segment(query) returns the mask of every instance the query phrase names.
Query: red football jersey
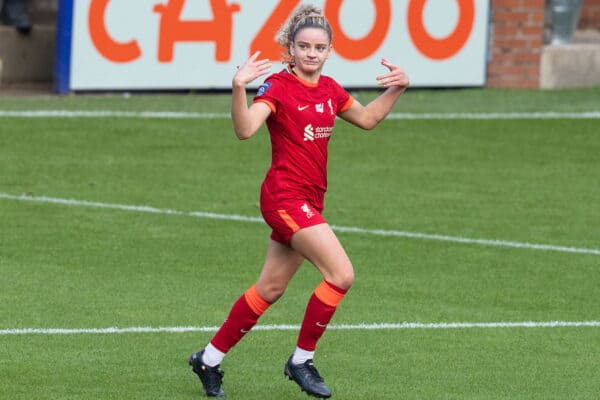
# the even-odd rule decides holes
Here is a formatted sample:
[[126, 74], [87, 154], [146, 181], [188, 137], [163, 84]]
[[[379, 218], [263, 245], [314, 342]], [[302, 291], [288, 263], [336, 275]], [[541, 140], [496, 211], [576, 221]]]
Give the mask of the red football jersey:
[[[263, 184], [263, 189], [269, 192], [267, 198], [279, 201], [293, 199], [308, 200], [316, 207], [322, 209], [324, 196], [327, 186], [328, 143], [332, 133], [337, 113], [347, 110], [354, 100], [333, 78], [322, 75], [316, 85], [305, 81], [285, 69], [280, 72], [269, 76], [259, 88], [254, 101], [267, 103], [272, 112], [266, 122], [270, 135], [272, 150], [272, 162]], [[276, 205], [261, 204], [262, 208], [267, 209]]]

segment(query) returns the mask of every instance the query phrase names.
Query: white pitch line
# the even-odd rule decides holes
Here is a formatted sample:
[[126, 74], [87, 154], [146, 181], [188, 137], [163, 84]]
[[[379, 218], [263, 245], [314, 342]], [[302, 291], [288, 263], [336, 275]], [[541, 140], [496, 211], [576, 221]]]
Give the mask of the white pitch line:
[[600, 118], [600, 111], [591, 111], [589, 112], [517, 112], [495, 113], [391, 113], [385, 118], [394, 119], [421, 120], [434, 119], [453, 119], [476, 120], [489, 120], [504, 119], [508, 120], [521, 119], [596, 119]]
[[[339, 232], [381, 236], [397, 237], [441, 241], [489, 246], [504, 247], [583, 254], [600, 255], [600, 249], [573, 247], [497, 240], [469, 238], [463, 237], [393, 230], [375, 229], [368, 229], [357, 227], [340, 226], [332, 225], [332, 229]], [[198, 217], [201, 218], [260, 223], [264, 222], [263, 218], [238, 215], [234, 214], [224, 214], [196, 211], [191, 212], [168, 209], [164, 209], [148, 206], [115, 204], [41, 196], [15, 195], [0, 192], [0, 199], [56, 204], [71, 206], [78, 206], [121, 210], [126, 211]]]
[[[521, 322], [465, 322], [431, 323], [412, 322], [394, 323], [354, 324], [329, 325], [327, 330], [429, 330], [434, 329], [438, 330], [459, 329], [495, 329], [518, 328], [596, 328], [600, 327], [600, 321], [525, 321]], [[216, 332], [219, 327], [174, 326], [176, 327], [135, 327], [79, 328], [70, 329], [60, 328], [32, 328], [0, 329], [0, 336], [19, 335], [66, 335], [89, 334], [106, 334], [149, 333], [176, 333], [199, 332]], [[251, 330], [256, 331], [295, 331], [300, 329], [300, 325], [257, 325]]]
[[137, 111], [86, 110], [17, 110], [13, 111], [9, 110], [0, 110], [0, 117], [33, 118], [127, 118], [150, 119], [229, 119], [231, 114], [225, 113], [209, 113], [187, 112]]
[[[153, 111], [123, 111], [101, 110], [0, 110], [0, 117], [27, 118], [125, 118], [148, 119], [230, 119], [230, 113], [175, 112]], [[586, 112], [517, 112], [495, 113], [392, 113], [387, 116], [388, 119], [415, 120], [447, 119], [470, 120], [493, 120], [502, 119], [506, 120], [525, 119], [600, 119], [600, 111], [588, 111]]]
[[0, 199], [4, 199], [13, 200], [64, 205], [69, 206], [79, 206], [97, 208], [114, 209], [124, 211], [140, 212], [171, 215], [190, 216], [209, 219], [218, 219], [248, 222], [264, 222], [264, 219], [260, 217], [251, 217], [232, 214], [221, 214], [215, 213], [194, 211], [190, 212], [167, 209], [163, 209], [149, 206], [129, 205], [105, 203], [91, 201], [57, 198], [42, 196], [14, 195], [0, 192]]
[[369, 234], [374, 235], [403, 237], [417, 239], [444, 241], [457, 243], [482, 245], [489, 246], [506, 247], [559, 252], [600, 255], [600, 249], [580, 248], [564, 246], [531, 243], [525, 242], [518, 242], [499, 240], [483, 239], [460, 237], [435, 234], [430, 234], [392, 230], [370, 229], [366, 229], [354, 227], [345, 227], [332, 225], [333, 229], [340, 232]]

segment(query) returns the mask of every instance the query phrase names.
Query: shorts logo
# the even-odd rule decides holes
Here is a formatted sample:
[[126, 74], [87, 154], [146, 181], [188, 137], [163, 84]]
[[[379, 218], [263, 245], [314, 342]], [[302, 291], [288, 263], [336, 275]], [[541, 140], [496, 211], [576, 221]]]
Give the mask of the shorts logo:
[[257, 96], [260, 96], [264, 95], [271, 86], [273, 84], [270, 82], [265, 82], [259, 87], [257, 92]]
[[314, 214], [310, 208], [307, 203], [305, 203], [301, 206], [301, 210], [305, 213], [307, 218], [309, 219], [313, 217], [314, 215]]

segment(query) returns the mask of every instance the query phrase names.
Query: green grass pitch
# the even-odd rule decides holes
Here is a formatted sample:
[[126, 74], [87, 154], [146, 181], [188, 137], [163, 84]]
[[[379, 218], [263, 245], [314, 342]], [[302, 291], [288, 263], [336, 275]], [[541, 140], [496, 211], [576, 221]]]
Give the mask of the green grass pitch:
[[[573, 90], [408, 90], [392, 113], [435, 114], [432, 118], [388, 118], [373, 132], [363, 132], [339, 120], [330, 143], [329, 185], [325, 215], [338, 233], [356, 268], [356, 282], [333, 319], [332, 325], [354, 325], [354, 329], [330, 329], [320, 342], [315, 361], [336, 399], [597, 399], [600, 388], [600, 118], [534, 117], [535, 113], [600, 113], [600, 88]], [[0, 98], [0, 399], [203, 399], [199, 383], [187, 364], [189, 354], [207, 344], [211, 331], [52, 334], [44, 329], [73, 329], [150, 327], [214, 327], [220, 325], [234, 300], [256, 279], [264, 257], [269, 231], [264, 222], [211, 218], [193, 212], [257, 218], [259, 187], [270, 160], [269, 136], [263, 127], [250, 141], [238, 142], [227, 118], [85, 117], [22, 116], [24, 111], [48, 110], [146, 112], [228, 113], [229, 95], [133, 95]], [[226, 357], [224, 387], [230, 399], [303, 399], [307, 396], [283, 377], [283, 365], [295, 345], [295, 330], [254, 330]], [[321, 276], [307, 263], [293, 280], [285, 296], [262, 317], [260, 326], [299, 325], [307, 299]], [[489, 119], [443, 118], [438, 114], [493, 113], [500, 116]], [[403, 322], [439, 325], [383, 329], [359, 329]], [[584, 326], [541, 326], [554, 321], [592, 323]], [[360, 91], [355, 94], [364, 104], [377, 93]], [[488, 324], [529, 322], [533, 327]], [[503, 118], [508, 113], [523, 113], [523, 118]], [[451, 323], [482, 323], [452, 328]], [[23, 333], [22, 329], [43, 329], [36, 333]]]

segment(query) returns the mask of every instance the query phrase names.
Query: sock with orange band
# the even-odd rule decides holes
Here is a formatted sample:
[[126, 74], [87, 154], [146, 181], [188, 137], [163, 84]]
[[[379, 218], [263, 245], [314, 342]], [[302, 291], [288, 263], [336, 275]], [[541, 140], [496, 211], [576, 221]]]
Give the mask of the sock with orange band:
[[247, 289], [244, 293], [234, 304], [227, 318], [221, 326], [204, 351], [203, 362], [210, 366], [215, 366], [220, 364], [226, 353], [242, 339], [245, 334], [249, 332], [256, 323], [261, 315], [266, 311], [271, 304], [262, 298], [258, 293], [255, 285]]
[[300, 364], [313, 357], [317, 342], [325, 331], [339, 304], [345, 295], [347, 291], [332, 284], [326, 281], [322, 281], [316, 288], [308, 303], [300, 331], [297, 343], [297, 348], [292, 358], [293, 364]]

